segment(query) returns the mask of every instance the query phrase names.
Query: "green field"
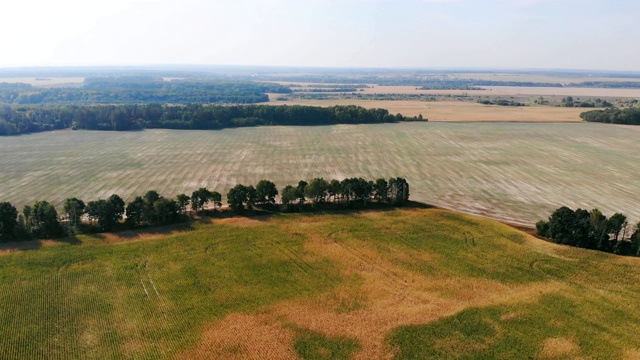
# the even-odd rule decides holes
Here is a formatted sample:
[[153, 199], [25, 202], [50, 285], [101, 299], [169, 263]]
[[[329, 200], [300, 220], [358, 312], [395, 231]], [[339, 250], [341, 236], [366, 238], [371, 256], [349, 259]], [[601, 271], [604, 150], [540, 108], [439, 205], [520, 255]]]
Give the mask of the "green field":
[[562, 205], [591, 208], [597, 207], [610, 216], [617, 211], [623, 212], [634, 222], [640, 221], [640, 193], [637, 188], [640, 177], [640, 128], [598, 124], [422, 123], [404, 123], [377, 125], [298, 127], [270, 127], [201, 131], [150, 130], [137, 132], [62, 131], [0, 138], [0, 201], [9, 201], [21, 208], [38, 200], [47, 200], [59, 206], [66, 197], [78, 197], [87, 201], [117, 193], [127, 200], [153, 189], [171, 197], [183, 192], [188, 194], [202, 186], [224, 193], [236, 183], [253, 184], [264, 178], [274, 181], [280, 190], [287, 184], [314, 177], [337, 178], [360, 176], [368, 179], [402, 176], [410, 182], [412, 199], [491, 217], [531, 225]]
[[551, 244], [533, 238], [497, 222], [443, 210], [415, 209], [306, 215], [281, 215], [201, 221], [176, 229], [162, 228], [146, 234], [132, 233], [81, 236], [61, 242], [33, 242], [34, 250], [0, 251], [0, 347], [3, 359], [88, 359], [301, 358], [305, 359], [454, 358], [634, 358], [640, 354], [640, 302], [636, 301], [640, 272], [640, 260]]

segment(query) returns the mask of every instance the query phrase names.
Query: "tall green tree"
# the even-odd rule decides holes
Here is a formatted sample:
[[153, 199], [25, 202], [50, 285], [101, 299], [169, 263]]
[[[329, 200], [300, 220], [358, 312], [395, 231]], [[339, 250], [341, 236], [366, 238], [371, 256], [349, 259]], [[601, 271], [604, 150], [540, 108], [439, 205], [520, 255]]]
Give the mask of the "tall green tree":
[[203, 209], [209, 201], [211, 201], [213, 194], [206, 188], [200, 188], [192, 193], [191, 199], [192, 209], [196, 211], [196, 212]]
[[388, 183], [389, 193], [389, 201], [396, 205], [401, 205], [406, 203], [409, 199], [409, 185], [405, 178], [398, 177], [396, 178], [391, 178]]
[[90, 201], [87, 205], [87, 213], [90, 218], [97, 221], [101, 228], [106, 231], [110, 231], [123, 217], [125, 210], [125, 203], [118, 195], [114, 194], [105, 200], [103, 198], [96, 201]]
[[222, 206], [222, 196], [219, 192], [215, 191], [214, 191], [212, 192], [211, 193], [211, 201], [214, 205], [214, 210]]
[[134, 200], [128, 203], [126, 207], [126, 222], [129, 226], [134, 227], [138, 226], [144, 221], [145, 202], [143, 198], [138, 195]]
[[67, 215], [71, 226], [75, 228], [81, 222], [81, 218], [84, 213], [85, 209], [85, 204], [82, 200], [75, 198], [68, 198], [64, 200], [63, 205], [63, 210]]
[[264, 179], [259, 181], [255, 188], [257, 193], [257, 198], [256, 203], [259, 204], [271, 204], [271, 205], [275, 204], [275, 199], [278, 194], [278, 191], [275, 184], [268, 180]]
[[189, 204], [190, 200], [190, 198], [188, 195], [184, 194], [180, 194], [176, 196], [177, 203], [181, 213], [186, 213], [186, 208]]
[[627, 218], [626, 216], [620, 213], [616, 213], [610, 217], [608, 221], [608, 225], [609, 231], [613, 238], [616, 242], [620, 240], [620, 233], [625, 230], [628, 225]]
[[304, 190], [305, 196], [311, 200], [315, 204], [321, 203], [325, 202], [328, 192], [329, 184], [327, 181], [322, 178], [314, 178], [307, 184]]
[[282, 189], [281, 194], [281, 200], [282, 204], [287, 206], [296, 201], [297, 197], [297, 189], [291, 185], [287, 185]]
[[30, 228], [33, 235], [40, 238], [55, 238], [63, 235], [63, 230], [58, 218], [57, 212], [54, 206], [45, 201], [38, 201], [32, 206], [30, 213]]
[[18, 211], [11, 203], [7, 202], [2, 202], [0, 205], [0, 241], [6, 241], [13, 238], [14, 230], [17, 224]]
[[374, 197], [376, 201], [381, 202], [386, 202], [388, 199], [389, 191], [388, 186], [388, 182], [383, 178], [377, 178], [374, 187]]
[[240, 213], [244, 212], [245, 208], [245, 204], [247, 203], [249, 194], [248, 193], [248, 188], [242, 184], [238, 184], [229, 190], [227, 197], [227, 202], [232, 211], [237, 212], [235, 213]]

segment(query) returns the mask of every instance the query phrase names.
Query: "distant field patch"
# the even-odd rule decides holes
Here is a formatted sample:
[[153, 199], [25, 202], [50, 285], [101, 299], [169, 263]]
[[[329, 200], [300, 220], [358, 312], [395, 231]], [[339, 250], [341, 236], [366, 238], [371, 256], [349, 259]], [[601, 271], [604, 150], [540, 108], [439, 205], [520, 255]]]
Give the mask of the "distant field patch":
[[66, 197], [78, 197], [86, 201], [118, 194], [128, 201], [152, 188], [169, 197], [190, 192], [204, 186], [224, 194], [237, 183], [254, 184], [265, 178], [275, 182], [278, 188], [314, 177], [337, 178], [360, 176], [369, 179], [401, 176], [408, 180], [412, 199], [450, 208], [530, 225], [550, 215], [552, 211], [563, 205], [586, 208], [597, 207], [609, 216], [618, 211], [625, 213], [633, 224], [640, 219], [638, 180], [640, 176], [639, 143], [640, 127], [595, 124], [429, 123], [300, 127], [269, 127], [200, 131], [151, 130], [135, 132], [64, 131], [0, 138], [0, 200], [13, 202], [19, 209], [38, 200], [48, 200], [59, 207]]
[[[416, 116], [421, 114], [430, 121], [473, 122], [582, 122], [579, 115], [586, 110], [582, 108], [570, 108], [543, 106], [511, 107], [482, 105], [475, 102], [449, 101], [429, 101], [397, 100], [389, 101], [381, 100], [377, 101], [367, 100], [338, 99], [334, 100], [301, 100], [271, 101], [269, 105], [280, 105], [284, 104], [292, 105], [328, 106], [352, 104], [368, 108], [386, 108], [393, 114], [400, 113], [406, 116]], [[471, 93], [468, 91], [455, 90], [461, 93]], [[425, 93], [435, 93], [432, 91], [425, 91]]]

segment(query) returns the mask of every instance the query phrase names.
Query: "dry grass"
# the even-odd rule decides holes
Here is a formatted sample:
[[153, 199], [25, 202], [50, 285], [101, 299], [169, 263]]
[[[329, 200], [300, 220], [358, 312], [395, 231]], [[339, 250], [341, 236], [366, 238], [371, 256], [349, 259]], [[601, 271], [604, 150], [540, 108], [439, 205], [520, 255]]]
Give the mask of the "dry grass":
[[558, 338], [550, 338], [545, 341], [540, 356], [542, 358], [546, 358], [569, 357], [577, 355], [580, 351], [580, 347], [574, 339]]
[[268, 359], [298, 359], [293, 347], [293, 331], [283, 326], [278, 320], [267, 314], [250, 315], [242, 314], [231, 314], [207, 329], [203, 334], [197, 347], [186, 352], [177, 358], [182, 359], [253, 359], [257, 360]]

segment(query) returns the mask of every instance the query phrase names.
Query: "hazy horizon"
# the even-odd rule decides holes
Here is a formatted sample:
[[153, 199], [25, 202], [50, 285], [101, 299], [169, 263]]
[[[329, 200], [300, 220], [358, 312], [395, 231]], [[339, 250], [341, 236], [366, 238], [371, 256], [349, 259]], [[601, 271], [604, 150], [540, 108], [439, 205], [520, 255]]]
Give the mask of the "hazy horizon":
[[98, 1], [62, 0], [54, 3], [40, 0], [7, 3], [0, 19], [0, 31], [6, 51], [0, 59], [0, 68], [30, 67], [105, 66], [231, 66], [384, 69], [489, 69], [639, 71], [640, 48], [631, 46], [640, 30], [640, 24], [633, 18], [640, 10], [640, 4], [621, 0], [491, 0], [482, 2], [469, 0], [413, 0], [401, 1], [379, 0], [251, 0], [223, 1], [187, 0], [177, 3], [167, 0], [124, 0]]

